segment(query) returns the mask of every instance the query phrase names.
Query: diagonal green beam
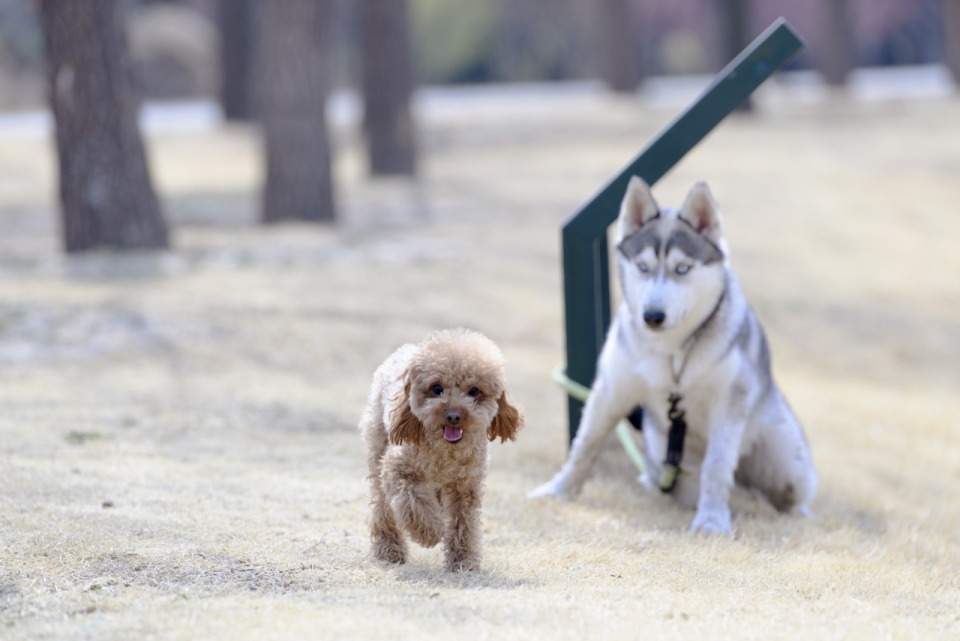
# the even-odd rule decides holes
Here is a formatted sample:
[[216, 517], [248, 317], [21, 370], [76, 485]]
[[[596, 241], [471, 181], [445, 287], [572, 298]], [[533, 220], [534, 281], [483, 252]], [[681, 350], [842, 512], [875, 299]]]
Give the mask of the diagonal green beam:
[[[615, 220], [630, 177], [637, 174], [652, 186], [761, 84], [804, 46], [799, 36], [781, 17], [719, 73], [698, 99], [668, 125], [622, 170], [563, 225], [562, 235], [567, 363], [567, 375], [579, 383], [590, 386], [595, 375], [596, 364], [610, 321], [608, 226]], [[582, 402], [569, 398], [569, 432], [571, 441], [579, 426]]]

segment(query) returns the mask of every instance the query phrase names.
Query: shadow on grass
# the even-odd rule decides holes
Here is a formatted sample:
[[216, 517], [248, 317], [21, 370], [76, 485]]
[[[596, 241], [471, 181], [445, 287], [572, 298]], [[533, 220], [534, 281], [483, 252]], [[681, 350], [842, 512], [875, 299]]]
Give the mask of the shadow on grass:
[[484, 568], [478, 571], [464, 572], [446, 572], [441, 567], [426, 566], [415, 563], [408, 563], [395, 569], [397, 582], [439, 589], [464, 590], [511, 590], [526, 587], [537, 587], [543, 583], [532, 577], [523, 577], [519, 578], [508, 576], [495, 569]]

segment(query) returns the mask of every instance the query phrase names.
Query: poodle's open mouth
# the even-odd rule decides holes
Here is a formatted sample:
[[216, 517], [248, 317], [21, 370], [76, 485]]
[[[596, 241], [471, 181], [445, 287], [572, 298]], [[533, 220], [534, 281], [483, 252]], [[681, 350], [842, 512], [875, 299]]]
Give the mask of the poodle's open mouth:
[[448, 442], [453, 443], [457, 443], [462, 439], [463, 435], [463, 429], [459, 427], [455, 427], [448, 425], [444, 425], [444, 437]]

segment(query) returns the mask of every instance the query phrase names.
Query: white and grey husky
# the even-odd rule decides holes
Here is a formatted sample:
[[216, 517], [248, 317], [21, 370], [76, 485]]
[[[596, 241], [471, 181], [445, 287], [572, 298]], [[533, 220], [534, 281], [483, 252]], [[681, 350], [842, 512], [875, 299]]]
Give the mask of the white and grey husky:
[[777, 510], [804, 512], [816, 489], [817, 479], [803, 430], [771, 377], [769, 348], [763, 332], [729, 264], [720, 214], [705, 182], [694, 185], [682, 209], [659, 209], [643, 179], [632, 177], [621, 207], [616, 235], [617, 257], [623, 296], [599, 358], [597, 375], [567, 462], [552, 480], [530, 493], [530, 497], [553, 496], [572, 498], [578, 494], [603, 444], [616, 423], [638, 405], [644, 408], [642, 429], [649, 470], [641, 482], [673, 493], [681, 504], [696, 508], [692, 531], [731, 534], [729, 494], [734, 482], [761, 491]]

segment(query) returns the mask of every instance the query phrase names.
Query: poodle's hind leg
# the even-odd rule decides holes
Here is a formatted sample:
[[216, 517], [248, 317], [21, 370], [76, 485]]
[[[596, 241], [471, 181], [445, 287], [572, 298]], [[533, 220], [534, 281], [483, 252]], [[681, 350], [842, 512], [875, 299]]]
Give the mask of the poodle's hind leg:
[[443, 504], [448, 520], [448, 525], [445, 537], [445, 569], [450, 572], [479, 570], [482, 556], [482, 527], [481, 522], [482, 482], [465, 487], [446, 488], [443, 492]]
[[394, 517], [402, 530], [406, 532], [416, 543], [428, 548], [436, 546], [443, 536], [444, 525], [436, 489], [427, 486], [419, 473], [399, 457], [392, 457], [388, 454], [384, 461], [381, 476], [382, 485]]

